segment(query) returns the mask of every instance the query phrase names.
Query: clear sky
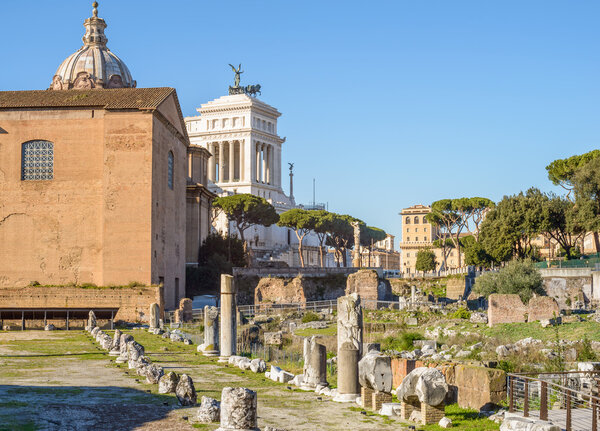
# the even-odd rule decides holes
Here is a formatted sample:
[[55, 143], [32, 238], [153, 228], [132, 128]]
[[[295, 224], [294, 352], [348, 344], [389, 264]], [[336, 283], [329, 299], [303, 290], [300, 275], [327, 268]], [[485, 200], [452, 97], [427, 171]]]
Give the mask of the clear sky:
[[[225, 94], [234, 77], [227, 63], [243, 64], [242, 84], [262, 84], [262, 99], [284, 113], [279, 122], [279, 134], [286, 137], [282, 163], [295, 162], [295, 195], [298, 202], [312, 202], [312, 178], [317, 178], [317, 202], [328, 202], [330, 210], [353, 215], [399, 236], [401, 208], [451, 197], [482, 196], [497, 200], [530, 187], [559, 191], [548, 182], [544, 167], [552, 160], [600, 148], [600, 25], [600, 2], [589, 0], [477, 0], [313, 1], [100, 0], [99, 15], [107, 21], [108, 46], [127, 63], [139, 87], [175, 86], [185, 115], [195, 115], [197, 106]], [[84, 20], [91, 15], [91, 0], [39, 1], [3, 0], [0, 21], [0, 90], [47, 89], [60, 61], [80, 47]]]

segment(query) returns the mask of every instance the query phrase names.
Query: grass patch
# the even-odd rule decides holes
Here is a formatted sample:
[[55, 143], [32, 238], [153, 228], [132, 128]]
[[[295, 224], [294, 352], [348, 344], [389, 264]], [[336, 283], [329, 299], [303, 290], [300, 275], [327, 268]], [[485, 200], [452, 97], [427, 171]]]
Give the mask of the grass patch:
[[[499, 430], [499, 425], [485, 417], [480, 417], [479, 412], [474, 410], [460, 408], [457, 404], [446, 406], [445, 415], [451, 419], [453, 424], [452, 429], [464, 431], [484, 431]], [[417, 427], [418, 430], [429, 431], [441, 431], [445, 429], [435, 424]]]
[[324, 329], [314, 329], [308, 328], [295, 330], [294, 333], [296, 335], [306, 337], [315, 335], [328, 336], [332, 336], [337, 334], [337, 325], [331, 325]]

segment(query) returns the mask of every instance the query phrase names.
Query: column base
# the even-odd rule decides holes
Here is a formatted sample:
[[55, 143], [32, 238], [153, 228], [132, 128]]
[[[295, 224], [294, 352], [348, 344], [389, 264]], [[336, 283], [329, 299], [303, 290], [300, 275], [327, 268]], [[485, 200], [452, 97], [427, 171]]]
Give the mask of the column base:
[[111, 351], [107, 354], [109, 354], [109, 356], [120, 356], [120, 351]]
[[360, 397], [361, 395], [360, 393], [354, 394], [340, 394], [338, 393], [333, 399], [334, 402], [347, 403], [352, 402], [356, 402], [356, 399]]
[[215, 357], [219, 356], [220, 352], [218, 351], [204, 351], [201, 353], [205, 356], [210, 357]]
[[221, 363], [228, 363], [229, 361], [229, 356], [219, 356], [218, 362]]

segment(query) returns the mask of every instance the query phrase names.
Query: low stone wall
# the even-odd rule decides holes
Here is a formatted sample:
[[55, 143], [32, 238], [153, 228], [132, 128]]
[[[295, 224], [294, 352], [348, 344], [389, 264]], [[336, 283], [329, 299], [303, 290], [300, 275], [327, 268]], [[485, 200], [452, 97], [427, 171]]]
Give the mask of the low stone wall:
[[502, 370], [480, 366], [444, 363], [445, 364], [426, 363], [422, 361], [397, 358], [392, 358], [393, 387], [397, 388], [407, 374], [416, 368], [425, 366], [437, 368], [443, 373], [451, 390], [447, 402], [457, 402], [460, 407], [479, 410], [491, 408], [506, 399], [506, 373]]
[[40, 286], [30, 286], [26, 287], [0, 287], [0, 308], [16, 309], [21, 308], [47, 308], [119, 308], [114, 320], [121, 320], [131, 322], [143, 322], [148, 320], [150, 305], [155, 302], [159, 304], [162, 316], [164, 309], [162, 287], [126, 287], [104, 288], [86, 288], [71, 286], [48, 287]]
[[346, 285], [345, 294], [357, 293], [363, 300], [388, 301], [392, 300], [392, 292], [390, 283], [386, 280], [381, 280], [376, 271], [370, 270], [361, 270], [353, 274], [348, 275]]
[[[348, 275], [359, 271], [361, 268], [356, 267], [299, 267], [277, 268], [265, 268], [255, 267], [247, 268], [233, 267], [233, 276], [247, 276], [281, 277], [294, 278], [300, 275], [308, 277], [323, 277], [340, 274], [343, 275]], [[383, 277], [383, 269], [378, 267], [376, 268], [362, 268], [376, 271], [379, 277]]]
[[447, 278], [446, 285], [446, 297], [453, 300], [466, 299], [464, 296], [466, 292], [466, 276], [453, 276]]
[[600, 301], [600, 286], [592, 282], [599, 279], [593, 275], [597, 273], [589, 268], [549, 268], [540, 270], [543, 278], [543, 286], [548, 296], [555, 298], [561, 310], [574, 308], [576, 302], [587, 303], [587, 304]]
[[[267, 302], [274, 303], [299, 303], [308, 301], [329, 300], [334, 300], [345, 294], [346, 280], [343, 275], [326, 277], [312, 277], [298, 276], [292, 279], [286, 278], [275, 278], [267, 277], [258, 279], [254, 294], [253, 303], [258, 304]], [[238, 303], [243, 300], [238, 290]], [[249, 292], [246, 292], [244, 296], [247, 297]]]
[[530, 322], [547, 319], [551, 319], [561, 313], [557, 302], [554, 298], [547, 296], [534, 297], [529, 301], [528, 305], [524, 305], [518, 295], [514, 294], [491, 294], [488, 300], [488, 325], [491, 326], [502, 323], [513, 323]]
[[491, 294], [488, 299], [488, 324], [490, 327], [496, 324], [505, 323], [510, 323], [525, 322], [528, 311], [527, 307], [522, 302], [519, 296], [514, 294]]

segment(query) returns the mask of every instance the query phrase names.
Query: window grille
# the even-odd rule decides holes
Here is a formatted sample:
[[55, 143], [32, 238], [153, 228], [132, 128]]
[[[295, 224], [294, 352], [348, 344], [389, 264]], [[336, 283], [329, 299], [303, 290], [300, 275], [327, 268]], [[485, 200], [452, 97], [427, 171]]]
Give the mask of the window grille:
[[53, 142], [37, 140], [22, 144], [22, 180], [53, 180], [53, 161], [54, 157], [53, 148]]

